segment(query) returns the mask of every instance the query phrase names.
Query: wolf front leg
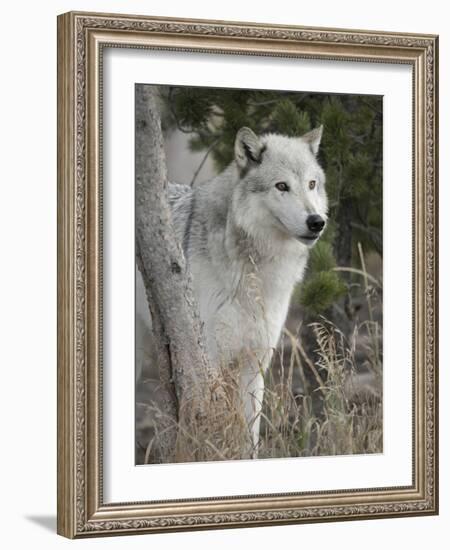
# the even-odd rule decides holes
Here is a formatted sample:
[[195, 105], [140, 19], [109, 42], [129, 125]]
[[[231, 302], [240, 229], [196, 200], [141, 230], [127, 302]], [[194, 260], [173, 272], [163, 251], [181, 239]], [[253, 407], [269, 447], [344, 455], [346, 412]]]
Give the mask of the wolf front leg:
[[260, 435], [260, 430], [262, 407], [264, 395], [264, 369], [253, 362], [247, 362], [241, 372], [240, 385], [245, 417], [250, 433], [251, 448], [244, 451], [244, 455], [249, 456], [254, 459], [258, 458], [258, 454]]

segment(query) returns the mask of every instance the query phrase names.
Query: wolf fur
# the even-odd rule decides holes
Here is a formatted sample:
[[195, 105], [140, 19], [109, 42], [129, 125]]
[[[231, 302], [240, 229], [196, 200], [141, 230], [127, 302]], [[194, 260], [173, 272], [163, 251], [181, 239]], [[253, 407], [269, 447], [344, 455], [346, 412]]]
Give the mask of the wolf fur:
[[211, 180], [193, 187], [176, 184], [169, 184], [169, 196], [175, 230], [184, 251], [191, 273], [201, 319], [204, 324], [206, 343], [212, 361], [222, 365], [238, 365], [240, 373], [240, 390], [246, 419], [252, 435], [251, 457], [257, 454], [261, 409], [264, 392], [264, 377], [285, 322], [293, 288], [303, 277], [310, 249], [322, 231], [311, 232], [307, 219], [313, 215], [325, 221], [327, 217], [327, 202], [324, 173], [316, 158], [323, 130], [321, 126], [299, 138], [268, 134], [258, 137], [248, 128], [239, 129], [235, 142], [235, 158], [225, 170]]

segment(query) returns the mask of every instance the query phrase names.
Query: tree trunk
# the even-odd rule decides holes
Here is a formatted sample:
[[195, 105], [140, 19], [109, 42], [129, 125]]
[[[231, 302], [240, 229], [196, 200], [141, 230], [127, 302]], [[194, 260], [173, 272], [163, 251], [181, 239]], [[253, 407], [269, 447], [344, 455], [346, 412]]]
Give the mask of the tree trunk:
[[219, 365], [212, 365], [207, 355], [201, 324], [185, 258], [174, 233], [167, 194], [167, 173], [158, 105], [154, 90], [150, 86], [136, 85], [136, 230], [137, 262], [142, 275], [147, 294], [159, 359], [160, 378], [167, 392], [167, 406], [161, 417], [161, 428], [167, 436], [164, 452], [166, 461], [210, 460], [228, 458], [236, 453], [234, 431], [230, 426], [230, 416], [228, 412], [227, 397]]

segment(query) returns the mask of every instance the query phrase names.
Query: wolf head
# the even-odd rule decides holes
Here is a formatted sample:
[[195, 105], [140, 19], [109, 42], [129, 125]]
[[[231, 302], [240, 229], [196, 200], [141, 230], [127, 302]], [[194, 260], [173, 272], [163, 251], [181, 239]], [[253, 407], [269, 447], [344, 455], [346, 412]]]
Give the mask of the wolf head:
[[238, 175], [233, 194], [233, 207], [236, 223], [257, 240], [267, 240], [273, 236], [277, 239], [296, 239], [308, 247], [314, 245], [324, 229], [327, 218], [327, 198], [325, 188], [325, 175], [317, 160], [317, 155], [322, 135], [322, 125], [300, 137], [290, 137], [274, 134], [268, 134], [258, 137], [251, 129], [244, 127], [238, 131], [235, 141], [235, 160]]

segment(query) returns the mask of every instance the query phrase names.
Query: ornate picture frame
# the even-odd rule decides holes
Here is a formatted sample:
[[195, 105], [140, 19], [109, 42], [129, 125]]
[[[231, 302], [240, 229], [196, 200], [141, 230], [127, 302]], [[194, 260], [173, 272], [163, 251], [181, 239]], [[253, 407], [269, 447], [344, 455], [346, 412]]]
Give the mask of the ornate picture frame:
[[[69, 538], [185, 530], [425, 515], [438, 514], [438, 311], [437, 306], [438, 202], [438, 36], [428, 35], [297, 27], [245, 23], [70, 12], [58, 17], [58, 533]], [[227, 54], [351, 62], [403, 64], [412, 67], [412, 176], [413, 293], [412, 362], [412, 484], [404, 486], [296, 492], [155, 500], [150, 488], [147, 501], [104, 502], [103, 449], [103, 230], [102, 217], [103, 199], [102, 112], [103, 54], [106, 48]]]

